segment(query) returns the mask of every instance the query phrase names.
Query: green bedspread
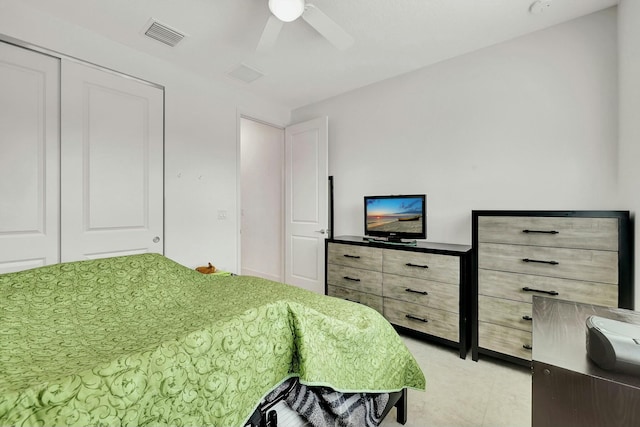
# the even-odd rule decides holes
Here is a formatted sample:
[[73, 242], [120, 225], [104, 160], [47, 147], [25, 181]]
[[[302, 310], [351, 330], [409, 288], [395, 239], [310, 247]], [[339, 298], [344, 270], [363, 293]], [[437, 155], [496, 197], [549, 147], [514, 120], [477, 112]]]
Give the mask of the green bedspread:
[[373, 309], [260, 278], [239, 276], [223, 277], [200, 274], [155, 253], [54, 265], [0, 276], [0, 425], [186, 425], [241, 426], [265, 394], [286, 378], [297, 376], [307, 385], [326, 385], [340, 391], [385, 392], [408, 388], [424, 389], [424, 375], [391, 325]]

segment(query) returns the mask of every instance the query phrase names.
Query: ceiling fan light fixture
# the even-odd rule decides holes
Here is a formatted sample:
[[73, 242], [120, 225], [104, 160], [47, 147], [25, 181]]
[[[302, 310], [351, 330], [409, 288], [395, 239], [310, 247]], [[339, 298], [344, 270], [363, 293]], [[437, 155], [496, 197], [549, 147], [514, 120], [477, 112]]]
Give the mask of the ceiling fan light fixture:
[[269, 8], [272, 14], [280, 20], [284, 22], [291, 22], [297, 19], [303, 14], [304, 10], [305, 4], [304, 0], [269, 0], [268, 3]]

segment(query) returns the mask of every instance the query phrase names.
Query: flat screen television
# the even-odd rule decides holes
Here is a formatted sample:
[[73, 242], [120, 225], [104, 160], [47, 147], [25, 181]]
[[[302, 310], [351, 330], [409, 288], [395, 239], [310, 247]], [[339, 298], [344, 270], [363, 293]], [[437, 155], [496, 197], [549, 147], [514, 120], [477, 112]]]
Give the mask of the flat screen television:
[[364, 228], [365, 236], [378, 237], [394, 242], [400, 242], [404, 239], [426, 239], [426, 195], [404, 195], [370, 196], [364, 196]]

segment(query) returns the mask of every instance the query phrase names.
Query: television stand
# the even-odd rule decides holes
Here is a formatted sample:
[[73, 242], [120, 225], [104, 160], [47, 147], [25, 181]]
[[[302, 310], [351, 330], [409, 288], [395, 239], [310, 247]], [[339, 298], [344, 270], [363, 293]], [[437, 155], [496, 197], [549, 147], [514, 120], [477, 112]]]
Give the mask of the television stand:
[[471, 335], [468, 323], [470, 316], [468, 272], [471, 260], [471, 246], [420, 241], [413, 244], [379, 241], [375, 237], [351, 236], [340, 236], [326, 240], [326, 257], [325, 292], [329, 295], [365, 304], [381, 313], [400, 332], [420, 338], [427, 339], [455, 347], [459, 350], [460, 358], [465, 358], [469, 347]]

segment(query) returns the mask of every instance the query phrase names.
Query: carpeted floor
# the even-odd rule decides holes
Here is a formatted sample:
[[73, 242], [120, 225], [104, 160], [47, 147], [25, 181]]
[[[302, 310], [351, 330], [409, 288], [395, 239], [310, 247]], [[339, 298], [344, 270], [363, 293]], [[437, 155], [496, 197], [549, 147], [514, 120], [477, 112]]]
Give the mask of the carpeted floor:
[[[531, 427], [531, 372], [527, 367], [516, 366], [487, 357], [481, 357], [478, 362], [472, 361], [470, 351], [465, 360], [459, 358], [458, 350], [407, 337], [402, 337], [425, 373], [427, 387], [425, 393], [409, 389], [408, 420], [404, 427]], [[384, 427], [392, 427], [401, 426], [395, 420], [395, 408], [380, 425]]]

